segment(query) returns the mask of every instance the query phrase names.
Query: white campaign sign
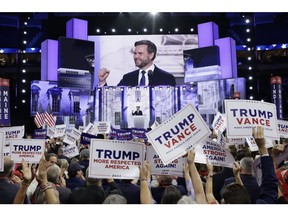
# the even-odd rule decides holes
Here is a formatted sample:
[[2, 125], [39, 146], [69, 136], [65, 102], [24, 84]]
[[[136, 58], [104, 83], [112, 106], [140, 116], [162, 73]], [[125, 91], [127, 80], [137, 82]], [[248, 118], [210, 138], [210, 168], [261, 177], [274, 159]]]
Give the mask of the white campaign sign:
[[232, 154], [224, 147], [208, 138], [207, 139], [203, 141], [198, 143], [195, 147], [195, 162], [203, 164], [206, 164], [206, 160], [207, 158], [209, 162], [215, 166], [219, 166], [232, 167], [235, 160]]
[[151, 168], [151, 174], [154, 175], [170, 175], [174, 176], [183, 177], [183, 165], [186, 161], [186, 158], [181, 157], [177, 159], [166, 165], [164, 165], [158, 154], [156, 152], [152, 146], [147, 146], [146, 151], [146, 160], [148, 160], [150, 164]]
[[94, 134], [106, 134], [110, 133], [110, 127], [111, 129], [110, 122], [96, 122], [95, 120], [94, 125]]
[[223, 133], [226, 128], [227, 123], [226, 122], [226, 118], [225, 116], [227, 115], [224, 115], [219, 112], [216, 113], [218, 114], [216, 114], [212, 123], [212, 127], [216, 133], [218, 135]]
[[81, 136], [82, 131], [81, 133], [81, 131], [76, 129], [77, 128], [73, 128], [70, 134], [72, 136], [77, 140], [79, 140]]
[[0, 132], [4, 132], [5, 136], [5, 140], [14, 139], [21, 139], [23, 138], [25, 133], [25, 129], [24, 125], [22, 126], [5, 127], [0, 128]]
[[0, 132], [0, 172], [3, 171], [4, 171], [4, 153], [5, 137], [4, 132]]
[[77, 146], [75, 145], [77, 144], [71, 144], [67, 146], [62, 148], [63, 150], [63, 155], [64, 155], [70, 158], [74, 157], [78, 155], [79, 155], [79, 151]]
[[288, 121], [280, 120], [278, 120], [278, 130], [280, 137], [288, 138]]
[[21, 163], [21, 160], [24, 159], [29, 163], [39, 163], [39, 162], [41, 158], [44, 154], [45, 146], [45, 140], [43, 139], [13, 139], [12, 141], [11, 139], [10, 149], [10, 153], [12, 160], [16, 163]]
[[252, 127], [260, 126], [264, 128], [264, 136], [268, 138], [278, 140], [279, 138], [278, 128], [278, 124], [275, 104], [265, 102], [249, 100], [225, 100], [225, 109], [227, 117], [227, 130], [226, 128], [228, 138], [244, 138], [252, 136]]
[[88, 176], [95, 178], [101, 178], [108, 179], [106, 178], [123, 179], [139, 179], [139, 166], [143, 166], [145, 151], [144, 144], [142, 143], [127, 141], [106, 140], [100, 139], [90, 139], [90, 152], [89, 171]]
[[246, 140], [249, 147], [252, 152], [254, 151], [258, 151], [259, 149], [254, 138], [255, 137], [247, 137]]
[[198, 112], [191, 103], [186, 106], [160, 125], [146, 134], [149, 141], [153, 146], [157, 153], [160, 157], [164, 165], [165, 165], [178, 158], [185, 154], [187, 150], [194, 146], [194, 145], [207, 137], [211, 134], [211, 131]]
[[66, 131], [66, 125], [64, 124], [60, 125], [56, 125], [55, 128], [55, 132], [54, 136], [55, 138], [59, 137], [63, 137]]
[[70, 133], [66, 133], [64, 136], [63, 142], [68, 144], [71, 145], [76, 144], [76, 138]]
[[85, 128], [83, 131], [83, 133], [87, 133], [90, 134], [95, 135], [94, 130], [94, 124], [93, 124], [90, 122]]

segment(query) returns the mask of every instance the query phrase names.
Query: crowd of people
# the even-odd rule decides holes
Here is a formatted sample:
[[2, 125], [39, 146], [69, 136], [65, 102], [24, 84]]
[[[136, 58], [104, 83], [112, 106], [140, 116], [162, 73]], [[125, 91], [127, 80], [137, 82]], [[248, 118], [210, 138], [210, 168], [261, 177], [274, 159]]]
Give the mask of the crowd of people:
[[[288, 158], [284, 158], [282, 162], [277, 165], [277, 158], [285, 150], [286, 144], [278, 144], [270, 149], [266, 149], [263, 128], [260, 127], [252, 131], [259, 150], [256, 154], [244, 146], [241, 150], [230, 145], [229, 149], [235, 158], [233, 168], [213, 166], [208, 160], [206, 164], [195, 163], [195, 152], [192, 148], [185, 156], [186, 162], [183, 166], [183, 177], [177, 177], [169, 175], [152, 176], [149, 162], [145, 161], [143, 166], [139, 167], [139, 179], [104, 179], [92, 178], [88, 176], [89, 164], [89, 145], [79, 145], [79, 155], [71, 158], [64, 156], [62, 148], [64, 144], [61, 139], [57, 139], [57, 145], [55, 139], [46, 140], [46, 149], [45, 154], [37, 164], [29, 164], [23, 159], [20, 164], [15, 164], [10, 157], [4, 157], [4, 171], [0, 173], [0, 204], [7, 204], [287, 204], [288, 200]], [[259, 185], [252, 167], [254, 162], [259, 156], [262, 173], [261, 183]]]

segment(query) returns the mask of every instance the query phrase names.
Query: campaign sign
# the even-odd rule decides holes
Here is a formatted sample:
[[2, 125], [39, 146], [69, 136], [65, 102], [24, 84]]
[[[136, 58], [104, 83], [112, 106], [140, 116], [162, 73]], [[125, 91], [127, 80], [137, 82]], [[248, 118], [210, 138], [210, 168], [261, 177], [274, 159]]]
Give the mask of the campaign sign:
[[72, 144], [67, 146], [66, 146], [62, 148], [63, 150], [63, 155], [68, 157], [71, 158], [76, 156], [79, 155], [79, 151], [77, 146], [75, 145], [77, 144]]
[[132, 135], [132, 131], [130, 130], [124, 130], [118, 129], [120, 130], [116, 130], [116, 139], [119, 140], [131, 140], [133, 139]]
[[5, 127], [0, 128], [0, 132], [4, 132], [5, 134], [5, 140], [14, 139], [22, 139], [25, 133], [25, 130], [24, 125], [22, 126]]
[[146, 134], [149, 142], [150, 142], [165, 165], [178, 158], [185, 154], [187, 149], [189, 149], [202, 140], [210, 135], [211, 131], [204, 121], [201, 116], [191, 103], [183, 108], [160, 125]]
[[222, 134], [219, 133], [217, 137], [217, 142], [221, 147], [225, 147], [230, 145], [227, 143], [226, 137]]
[[72, 136], [77, 140], [80, 139], [82, 131], [81, 133], [81, 131], [76, 129], [77, 128], [73, 128], [70, 134]]
[[94, 134], [108, 134], [110, 131], [110, 122], [96, 122], [95, 120], [94, 125]]
[[64, 135], [63, 142], [66, 143], [70, 145], [76, 144], [76, 138], [75, 137], [70, 134], [72, 133], [67, 133]]
[[12, 160], [16, 163], [21, 163], [21, 160], [24, 159], [29, 163], [39, 163], [40, 159], [44, 154], [45, 146], [45, 140], [43, 139], [12, 139], [10, 145], [10, 153]]
[[251, 152], [256, 151], [260, 150], [259, 149], [254, 138], [255, 137], [247, 137], [246, 140], [247, 143], [251, 151]]
[[132, 136], [133, 138], [146, 139], [147, 139], [146, 134], [146, 132], [149, 132], [145, 129], [141, 128], [131, 128]]
[[78, 131], [79, 129], [80, 133], [84, 132], [85, 128], [84, 126], [79, 126]]
[[47, 129], [38, 129], [34, 130], [34, 137], [32, 138], [39, 139], [46, 139], [47, 133]]
[[288, 138], [288, 121], [280, 120], [278, 120], [278, 130], [280, 137]]
[[52, 139], [53, 137], [54, 139], [55, 131], [55, 126], [51, 127], [48, 127], [47, 130], [47, 136]]
[[144, 144], [136, 142], [128, 141], [105, 140], [101, 139], [91, 139], [90, 146], [90, 153], [89, 172], [88, 176], [95, 178], [101, 178], [108, 179], [106, 178], [123, 179], [139, 179], [139, 166], [142, 166], [144, 159], [145, 151]]
[[171, 175], [175, 176], [182, 177], [184, 176], [183, 169], [183, 165], [186, 161], [186, 158], [181, 157], [172, 161], [172, 162], [166, 165], [164, 165], [158, 154], [156, 152], [152, 146], [147, 146], [146, 151], [146, 160], [148, 160], [150, 164], [151, 168], [151, 174], [154, 175]]
[[94, 124], [93, 124], [90, 122], [85, 128], [83, 131], [83, 133], [94, 134], [92, 135], [96, 134], [94, 132]]
[[89, 145], [90, 144], [90, 140], [93, 138], [97, 138], [97, 136], [82, 132], [84, 133], [81, 134], [80, 143], [84, 145]]
[[4, 151], [5, 141], [5, 137], [4, 132], [0, 132], [0, 171], [4, 171]]
[[252, 128], [257, 127], [255, 126], [260, 126], [264, 128], [264, 135], [265, 137], [277, 140], [279, 139], [278, 124], [275, 104], [265, 102], [249, 100], [225, 100], [225, 109], [227, 117], [227, 130], [226, 128], [228, 138], [244, 138], [252, 136]]
[[62, 125], [56, 125], [55, 128], [54, 138], [61, 137], [63, 137], [66, 131], [66, 125], [64, 124], [60, 124]]
[[233, 156], [227, 149], [216, 142], [212, 141], [209, 137], [201, 142], [199, 142], [195, 147], [195, 162], [197, 163], [206, 164], [206, 158], [212, 165], [216, 166], [233, 167], [233, 164], [235, 160]]
[[245, 143], [245, 138], [227, 138], [227, 145], [234, 145], [238, 146], [239, 145], [244, 145]]
[[226, 119], [224, 114], [223, 116], [220, 112], [216, 112], [218, 113], [216, 114], [212, 123], [212, 127], [216, 133], [218, 135], [223, 133], [226, 128]]

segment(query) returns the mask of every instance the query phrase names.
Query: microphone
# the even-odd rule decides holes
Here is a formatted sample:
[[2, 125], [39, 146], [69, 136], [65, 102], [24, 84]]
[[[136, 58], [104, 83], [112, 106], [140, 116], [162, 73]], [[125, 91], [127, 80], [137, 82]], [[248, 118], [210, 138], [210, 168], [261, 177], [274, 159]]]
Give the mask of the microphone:
[[148, 74], [149, 86], [153, 86], [153, 82], [152, 75], [153, 77], [153, 72], [154, 71], [150, 70], [149, 69]]

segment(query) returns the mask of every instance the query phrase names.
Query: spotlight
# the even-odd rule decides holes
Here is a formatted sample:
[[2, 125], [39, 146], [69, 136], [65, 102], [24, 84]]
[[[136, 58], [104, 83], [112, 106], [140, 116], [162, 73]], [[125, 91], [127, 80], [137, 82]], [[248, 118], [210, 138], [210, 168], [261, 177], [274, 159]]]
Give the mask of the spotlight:
[[247, 24], [251, 22], [249, 21], [251, 20], [247, 19], [245, 21]]
[[22, 100], [22, 103], [26, 103], [26, 100]]
[[27, 31], [24, 31], [23, 34], [26, 35], [27, 33]]
[[22, 69], [22, 73], [26, 73], [26, 69]]
[[113, 28], [112, 31], [113, 33], [117, 31]]
[[164, 30], [161, 28], [158, 30], [161, 32]]
[[175, 32], [178, 32], [178, 28], [175, 28]]
[[251, 76], [249, 76], [248, 79], [251, 80], [254, 78]]
[[249, 100], [253, 100], [254, 97], [252, 96], [248, 97], [251, 99]]
[[23, 78], [22, 83], [26, 83], [26, 80], [24, 79]]
[[192, 28], [189, 30], [192, 32], [195, 30]]
[[131, 32], [131, 28], [130, 29], [129, 27], [128, 32]]
[[100, 33], [100, 29], [96, 29], [96, 32], [99, 33]]
[[250, 65], [248, 69], [251, 70], [252, 70], [252, 67]]
[[143, 31], [146, 32], [147, 32], [147, 28], [144, 28]]
[[251, 86], [248, 88], [251, 90], [254, 88]]
[[250, 33], [250, 29], [246, 29], [247, 34], [249, 31]]
[[22, 93], [26, 93], [26, 90], [24, 89], [22, 89]]

